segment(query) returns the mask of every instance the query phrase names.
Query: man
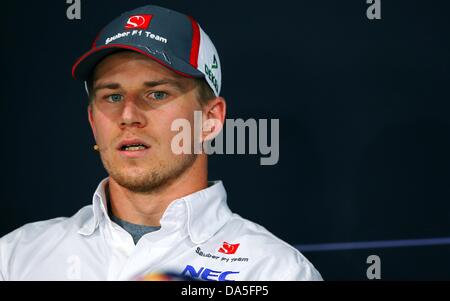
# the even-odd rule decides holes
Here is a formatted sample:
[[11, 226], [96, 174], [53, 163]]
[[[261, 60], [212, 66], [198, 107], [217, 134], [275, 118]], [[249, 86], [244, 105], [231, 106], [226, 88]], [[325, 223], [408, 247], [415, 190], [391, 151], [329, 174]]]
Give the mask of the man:
[[202, 112], [202, 122], [218, 121], [205, 128], [197, 139], [192, 125], [190, 148], [217, 135], [225, 119], [226, 101], [219, 96], [221, 80], [219, 55], [211, 41], [195, 20], [178, 12], [155, 6], [145, 6], [123, 14], [102, 29], [90, 50], [77, 61], [72, 69], [74, 77], [84, 81], [89, 95], [88, 117], [100, 156], [109, 177], [101, 181], [93, 197], [93, 205], [82, 208], [75, 216], [28, 224], [0, 239], [0, 277], [5, 280], [129, 280], [146, 279], [153, 273], [169, 273], [204, 280], [232, 281], [237, 280], [320, 280], [321, 276], [302, 254], [258, 225], [232, 213], [226, 204], [226, 193], [221, 181], [207, 182], [207, 155], [192, 152], [176, 153], [173, 149], [173, 140], [178, 131], [172, 131], [174, 120], [185, 120], [194, 125], [194, 111]]

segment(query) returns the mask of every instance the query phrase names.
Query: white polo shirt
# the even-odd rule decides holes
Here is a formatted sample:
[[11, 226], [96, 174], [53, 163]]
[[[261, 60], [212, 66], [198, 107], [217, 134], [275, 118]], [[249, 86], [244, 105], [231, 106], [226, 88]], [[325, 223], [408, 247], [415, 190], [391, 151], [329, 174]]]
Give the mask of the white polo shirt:
[[0, 239], [0, 279], [5, 280], [137, 280], [151, 273], [172, 273], [191, 277], [202, 280], [234, 281], [245, 280], [321, 280], [321, 276], [311, 263], [296, 249], [279, 239], [261, 226], [232, 213], [226, 203], [226, 193], [221, 181], [212, 182], [208, 188], [173, 201], [166, 210], [160, 222], [161, 228], [157, 231], [145, 234], [135, 246], [131, 235], [111, 220], [108, 215], [105, 191], [108, 178], [101, 181], [93, 197], [93, 204], [83, 208], [70, 218], [64, 217], [27, 224]]

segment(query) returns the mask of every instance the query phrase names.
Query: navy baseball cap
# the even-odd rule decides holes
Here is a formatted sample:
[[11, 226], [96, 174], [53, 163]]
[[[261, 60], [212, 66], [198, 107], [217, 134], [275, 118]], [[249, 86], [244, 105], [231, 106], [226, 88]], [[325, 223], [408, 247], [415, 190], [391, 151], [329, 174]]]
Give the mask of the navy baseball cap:
[[72, 69], [72, 74], [75, 79], [86, 81], [90, 76], [97, 63], [107, 56], [120, 50], [129, 50], [138, 52], [152, 59], [180, 75], [197, 78], [204, 78], [215, 94], [219, 96], [221, 85], [221, 67], [219, 57], [216, 49], [209, 37], [192, 17], [183, 14], [163, 7], [148, 5], [122, 14], [107, 25], [100, 31], [92, 44], [92, 48], [78, 59]]

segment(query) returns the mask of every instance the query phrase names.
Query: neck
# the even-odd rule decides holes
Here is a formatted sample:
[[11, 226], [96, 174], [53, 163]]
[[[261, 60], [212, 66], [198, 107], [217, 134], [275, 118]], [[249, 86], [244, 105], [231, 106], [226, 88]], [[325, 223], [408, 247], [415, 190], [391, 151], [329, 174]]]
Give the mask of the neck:
[[111, 207], [111, 211], [113, 215], [125, 221], [135, 224], [150, 226], [160, 226], [160, 221], [165, 211], [172, 201], [206, 188], [208, 184], [207, 179], [207, 161], [205, 154], [201, 154], [189, 169], [187, 169], [182, 175], [175, 179], [164, 184], [164, 186], [150, 193], [137, 193], [129, 190], [120, 185], [111, 177], [109, 177], [108, 186], [105, 188], [109, 198]]

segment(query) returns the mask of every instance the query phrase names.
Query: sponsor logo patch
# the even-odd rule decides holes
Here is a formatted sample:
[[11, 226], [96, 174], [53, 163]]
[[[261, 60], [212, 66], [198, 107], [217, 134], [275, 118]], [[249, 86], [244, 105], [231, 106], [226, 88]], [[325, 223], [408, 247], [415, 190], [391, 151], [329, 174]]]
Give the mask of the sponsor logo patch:
[[232, 244], [225, 242], [224, 241], [222, 247], [219, 248], [218, 252], [225, 254], [235, 254], [240, 244], [239, 243], [235, 244]]
[[146, 30], [148, 27], [150, 23], [152, 16], [147, 14], [145, 15], [134, 15], [129, 17], [125, 26], [125, 29], [142, 29]]

